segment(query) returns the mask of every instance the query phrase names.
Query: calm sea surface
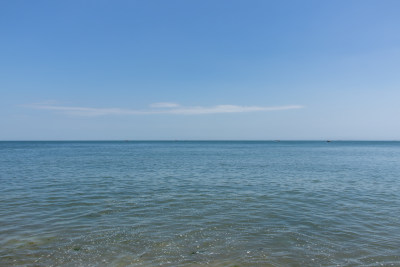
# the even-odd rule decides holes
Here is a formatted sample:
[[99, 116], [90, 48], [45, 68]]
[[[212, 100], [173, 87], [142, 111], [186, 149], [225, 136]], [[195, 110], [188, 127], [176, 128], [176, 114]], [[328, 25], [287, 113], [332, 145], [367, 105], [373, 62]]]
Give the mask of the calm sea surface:
[[400, 266], [400, 142], [216, 142], [0, 142], [0, 266], [268, 266]]

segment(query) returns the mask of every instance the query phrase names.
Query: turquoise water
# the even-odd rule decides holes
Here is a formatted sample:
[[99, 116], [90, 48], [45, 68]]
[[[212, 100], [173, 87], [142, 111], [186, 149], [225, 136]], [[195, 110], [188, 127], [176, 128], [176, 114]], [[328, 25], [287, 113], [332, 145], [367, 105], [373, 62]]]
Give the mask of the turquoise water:
[[400, 142], [204, 142], [0, 142], [0, 266], [268, 266], [400, 266]]

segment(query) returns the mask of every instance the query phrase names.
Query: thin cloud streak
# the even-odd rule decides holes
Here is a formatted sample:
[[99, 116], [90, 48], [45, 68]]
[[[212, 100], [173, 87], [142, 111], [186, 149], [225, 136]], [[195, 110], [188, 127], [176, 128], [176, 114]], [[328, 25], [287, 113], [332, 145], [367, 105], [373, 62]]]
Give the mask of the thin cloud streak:
[[211, 114], [232, 113], [260, 112], [263, 111], [273, 111], [297, 109], [304, 108], [304, 106], [298, 105], [276, 106], [265, 107], [255, 106], [220, 105], [208, 107], [200, 106], [183, 106], [173, 103], [158, 103], [150, 105], [151, 109], [143, 110], [126, 109], [116, 108], [101, 108], [79, 107], [67, 106], [45, 105], [31, 105], [27, 107], [36, 109], [58, 111], [71, 115], [84, 116], [93, 116], [116, 115], [135, 115], [158, 114], [166, 114], [189, 115]]
[[164, 102], [159, 102], [161, 103], [156, 103], [150, 104], [150, 107], [155, 108], [175, 108], [180, 106], [180, 105], [176, 103]]

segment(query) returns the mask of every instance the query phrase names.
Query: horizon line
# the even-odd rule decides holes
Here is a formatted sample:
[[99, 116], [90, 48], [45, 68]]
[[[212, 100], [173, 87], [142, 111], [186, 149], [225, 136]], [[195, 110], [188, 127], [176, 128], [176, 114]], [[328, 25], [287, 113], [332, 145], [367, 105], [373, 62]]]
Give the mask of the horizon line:
[[0, 140], [0, 142], [214, 142], [221, 142], [225, 141], [234, 142], [294, 142], [298, 141], [311, 142], [328, 142], [326, 141], [335, 142], [349, 142], [353, 141], [364, 142], [399, 142], [400, 140], [392, 139], [34, 139], [30, 140], [26, 139], [14, 140], [8, 139], [10, 140]]

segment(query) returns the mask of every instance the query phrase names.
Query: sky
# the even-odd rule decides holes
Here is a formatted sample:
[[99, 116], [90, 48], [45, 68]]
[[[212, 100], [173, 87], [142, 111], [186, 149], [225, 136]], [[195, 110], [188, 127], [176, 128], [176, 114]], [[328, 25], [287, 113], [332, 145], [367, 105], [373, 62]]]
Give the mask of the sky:
[[281, 1], [255, 0], [145, 0], [82, 0], [54, 1], [0, 0], [0, 140], [291, 140], [400, 140], [400, 1], [394, 0]]

